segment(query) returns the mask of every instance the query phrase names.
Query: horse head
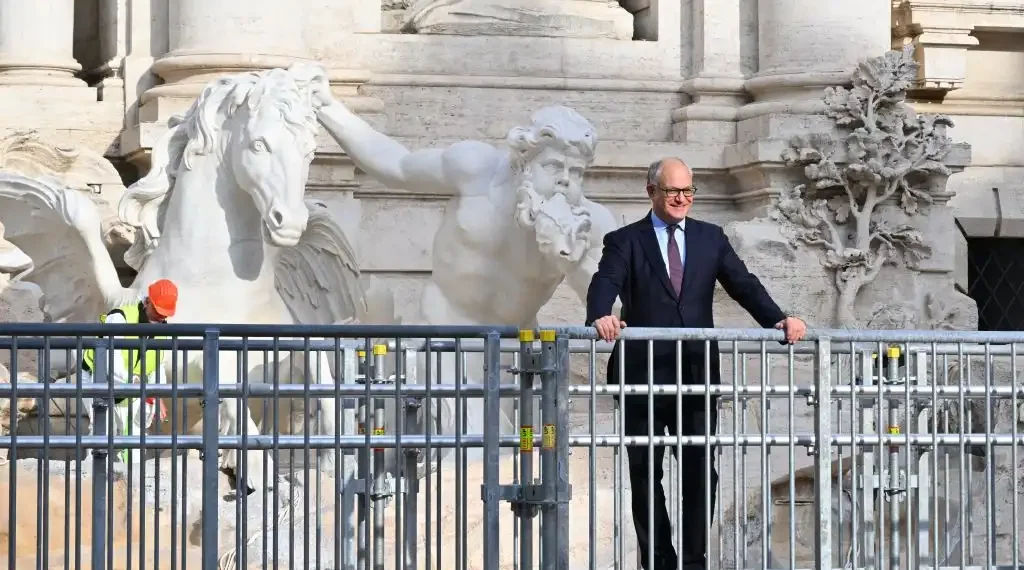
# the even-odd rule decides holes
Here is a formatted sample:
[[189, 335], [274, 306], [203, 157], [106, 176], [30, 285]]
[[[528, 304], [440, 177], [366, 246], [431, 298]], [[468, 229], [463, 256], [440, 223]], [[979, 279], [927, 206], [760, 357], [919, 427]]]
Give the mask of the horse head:
[[304, 198], [309, 169], [316, 147], [315, 138], [317, 123], [309, 91], [305, 84], [308, 67], [286, 69], [275, 69], [242, 77], [230, 92], [226, 115], [221, 127], [226, 139], [225, 157], [238, 186], [251, 196], [262, 219], [265, 238], [274, 246], [287, 247], [296, 245], [307, 227], [308, 213]]
[[309, 219], [304, 197], [309, 168], [316, 147], [315, 136], [318, 126], [308, 84], [317, 66], [295, 66], [288, 70], [276, 69], [261, 74], [249, 90], [238, 110], [224, 125], [230, 141], [227, 154], [236, 183], [252, 197], [263, 220], [266, 239], [275, 246], [288, 247], [297, 244]]
[[170, 118], [168, 131], [154, 147], [150, 172], [128, 189], [119, 206], [119, 214], [124, 221], [142, 229], [125, 259], [134, 267], [139, 268], [159, 240], [167, 208], [167, 199], [186, 172], [196, 170], [199, 157], [211, 160], [218, 180], [227, 179], [250, 197], [261, 218], [263, 239], [278, 247], [289, 247], [297, 244], [306, 226], [309, 216], [304, 197], [309, 168], [315, 150], [316, 120], [311, 85], [326, 76], [323, 67], [311, 64], [297, 64], [288, 69], [278, 69], [227, 76], [209, 83], [186, 113]]

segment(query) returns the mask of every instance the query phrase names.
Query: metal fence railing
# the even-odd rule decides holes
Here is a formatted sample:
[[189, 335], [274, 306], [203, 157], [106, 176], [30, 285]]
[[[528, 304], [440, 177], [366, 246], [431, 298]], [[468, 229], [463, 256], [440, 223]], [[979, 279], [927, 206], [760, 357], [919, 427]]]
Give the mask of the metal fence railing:
[[[0, 562], [0, 568], [146, 568], [501, 569], [640, 568], [644, 558], [683, 569], [695, 562], [709, 568], [1018, 568], [1023, 391], [1016, 374], [1024, 333], [811, 330], [805, 342], [783, 346], [779, 330], [625, 329], [619, 346], [597, 341], [592, 328], [560, 327], [524, 331], [500, 327], [173, 325], [0, 324], [0, 407], [0, 488]], [[154, 381], [129, 384], [107, 382], [117, 361], [127, 355], [160, 358]], [[88, 348], [97, 355], [89, 371], [77, 363]], [[618, 380], [606, 382], [609, 357]]]

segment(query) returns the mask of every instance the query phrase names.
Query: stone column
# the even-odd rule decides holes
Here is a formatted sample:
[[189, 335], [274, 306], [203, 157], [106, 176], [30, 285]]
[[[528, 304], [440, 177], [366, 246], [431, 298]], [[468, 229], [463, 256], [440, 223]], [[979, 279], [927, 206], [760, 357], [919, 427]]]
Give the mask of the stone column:
[[141, 121], [163, 121], [171, 114], [178, 112], [200, 93], [204, 85], [214, 78], [233, 73], [287, 66], [304, 57], [306, 52], [303, 34], [304, 14], [302, 7], [275, 0], [169, 0], [168, 14], [169, 52], [154, 61], [152, 70], [166, 82], [149, 90], [142, 97]]
[[831, 2], [816, 0], [758, 0], [758, 71], [746, 83], [747, 91], [753, 95], [754, 102], [740, 110], [739, 118], [743, 119], [771, 113], [814, 113], [821, 109], [821, 99], [824, 87], [848, 82], [852, 69], [862, 60], [881, 55], [891, 49], [891, 0], [866, 0]]
[[58, 86], [85, 87], [85, 83], [73, 75], [82, 69], [73, 56], [74, 0], [0, 0], [0, 85]]
[[793, 135], [829, 131], [835, 126], [822, 112], [825, 87], [847, 84], [856, 66], [862, 61], [883, 55], [891, 49], [891, 0], [848, 0], [824, 2], [820, 0], [756, 0], [758, 32], [756, 70], [745, 82], [745, 88], [752, 100], [736, 110], [736, 144], [727, 165], [735, 183], [732, 187], [737, 206], [749, 216], [765, 215], [765, 209], [779, 190], [804, 182], [800, 168], [785, 168], [780, 154]]
[[139, 97], [138, 125], [126, 132], [121, 141], [122, 152], [143, 168], [148, 167], [146, 150], [152, 146], [163, 132], [168, 118], [187, 109], [209, 81], [228, 74], [287, 66], [305, 57], [306, 49], [304, 37], [305, 1], [289, 3], [271, 0], [168, 0], [168, 52], [155, 59], [150, 70], [163, 79], [164, 83], [150, 88]]
[[747, 102], [744, 77], [749, 73], [757, 32], [754, 0], [693, 0], [689, 5], [692, 36], [690, 40], [692, 66], [690, 75], [683, 85], [683, 91], [692, 99], [689, 103], [673, 112], [673, 133], [675, 141], [701, 143], [735, 143], [735, 122], [737, 109]]

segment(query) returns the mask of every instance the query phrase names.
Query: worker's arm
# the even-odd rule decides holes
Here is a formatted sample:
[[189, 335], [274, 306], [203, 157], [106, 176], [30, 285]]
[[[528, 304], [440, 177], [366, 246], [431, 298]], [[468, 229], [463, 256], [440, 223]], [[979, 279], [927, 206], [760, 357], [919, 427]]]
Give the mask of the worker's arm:
[[[125, 359], [121, 355], [119, 350], [115, 350], [113, 358], [113, 364], [110, 376], [115, 382], [124, 383], [131, 383], [131, 375], [128, 370]], [[105, 318], [105, 323], [110, 324], [127, 324], [124, 315], [119, 311], [113, 311]]]

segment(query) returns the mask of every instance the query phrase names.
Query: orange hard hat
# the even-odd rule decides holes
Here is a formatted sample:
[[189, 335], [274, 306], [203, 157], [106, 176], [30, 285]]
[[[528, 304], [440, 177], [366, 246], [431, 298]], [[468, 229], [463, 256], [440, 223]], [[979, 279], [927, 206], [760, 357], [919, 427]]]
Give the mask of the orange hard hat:
[[176, 286], [172, 281], [165, 279], [161, 279], [154, 282], [149, 286], [148, 295], [151, 304], [157, 313], [165, 317], [170, 317], [175, 314], [178, 295], [178, 290]]

